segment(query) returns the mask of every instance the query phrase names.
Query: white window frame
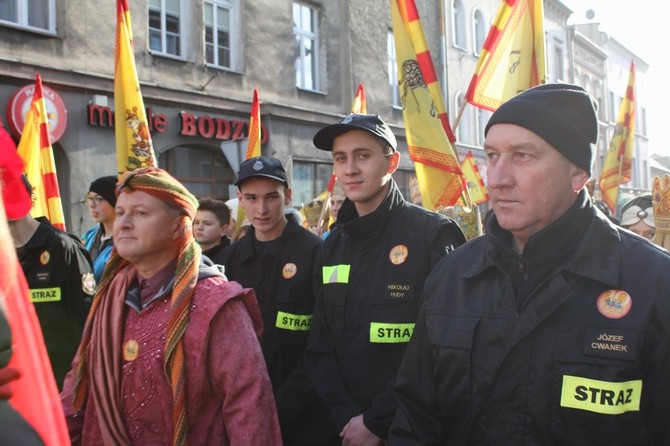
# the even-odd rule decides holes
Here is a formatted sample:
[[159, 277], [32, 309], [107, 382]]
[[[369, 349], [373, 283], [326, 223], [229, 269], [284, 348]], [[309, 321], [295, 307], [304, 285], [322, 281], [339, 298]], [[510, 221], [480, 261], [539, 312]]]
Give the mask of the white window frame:
[[[456, 130], [457, 141], [463, 144], [472, 145], [472, 138], [473, 120], [472, 107], [466, 105], [461, 116], [461, 119]], [[455, 109], [460, 110], [463, 103], [466, 101], [464, 92], [458, 92], [454, 98], [455, 100]]]
[[475, 8], [472, 15], [473, 44], [473, 53], [475, 56], [479, 56], [487, 37], [486, 20], [483, 12], [480, 8]]
[[187, 20], [185, 12], [185, 0], [175, 0], [179, 2], [179, 10], [178, 14], [179, 22], [179, 31], [176, 35], [180, 51], [176, 54], [167, 51], [167, 40], [166, 19], [167, 13], [166, 4], [168, 0], [157, 0], [160, 4], [159, 8], [160, 20], [160, 29], [157, 29], [160, 33], [160, 41], [161, 39], [160, 49], [155, 49], [151, 47], [151, 32], [156, 29], [150, 27], [150, 16], [152, 7], [151, 0], [147, 4], [149, 33], [148, 40], [149, 51], [153, 54], [179, 59], [185, 59], [187, 41], [184, 30], [188, 29], [186, 24]]
[[43, 28], [29, 25], [30, 11], [30, 5], [36, 6], [35, 1], [27, 0], [10, 0], [14, 5], [16, 9], [17, 15], [16, 21], [9, 20], [0, 18], [0, 24], [29, 31], [43, 34], [54, 35], [56, 34], [56, 0], [46, 0], [47, 14], [47, 27]]
[[391, 98], [391, 104], [393, 108], [401, 109], [402, 105], [400, 97], [400, 87], [398, 81], [398, 71], [394, 35], [390, 29], [387, 34], [387, 51], [389, 83]]
[[[203, 40], [205, 53], [204, 57], [206, 65], [211, 67], [234, 71], [240, 71], [241, 62], [241, 58], [239, 45], [241, 13], [239, 0], [204, 0], [203, 17]], [[218, 46], [219, 47], [217, 28], [218, 28], [218, 17], [217, 10], [220, 8], [229, 10], [229, 42], [230, 64], [226, 65], [222, 64], [219, 60]], [[205, 17], [205, 10], [208, 6], [212, 6], [213, 32], [213, 52], [214, 62], [207, 61], [207, 49], [206, 29], [207, 25]]]
[[[294, 37], [297, 41], [299, 56], [295, 60], [294, 64], [296, 72], [296, 87], [300, 89], [311, 91], [320, 91], [320, 77], [319, 68], [320, 64], [319, 55], [320, 51], [319, 30], [319, 9], [311, 5], [301, 2], [292, 2], [293, 20], [293, 31]], [[305, 8], [311, 11], [313, 19], [313, 30], [309, 31], [299, 22], [297, 27], [295, 21], [296, 17], [295, 10], [296, 7], [301, 8]], [[310, 80], [308, 78], [309, 74], [306, 68], [306, 56], [305, 41], [311, 39], [313, 46], [313, 72]], [[311, 86], [307, 84], [308, 80], [314, 83]], [[300, 18], [303, 14], [298, 14]]]
[[452, 30], [453, 46], [460, 49], [467, 50], [466, 13], [463, 0], [452, 0]]

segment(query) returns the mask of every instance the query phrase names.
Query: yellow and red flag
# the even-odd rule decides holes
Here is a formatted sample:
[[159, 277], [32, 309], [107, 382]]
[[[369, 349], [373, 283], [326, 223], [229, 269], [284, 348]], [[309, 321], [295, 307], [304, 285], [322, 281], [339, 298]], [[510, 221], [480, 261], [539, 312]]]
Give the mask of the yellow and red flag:
[[[254, 89], [253, 92], [250, 117], [249, 125], [247, 150], [245, 156], [245, 160], [256, 157], [261, 156], [261, 121], [260, 114], [259, 93], [258, 89]], [[240, 229], [246, 216], [244, 209], [238, 205], [238, 210], [236, 218], [236, 231]]]
[[629, 182], [632, 176], [632, 161], [634, 148], [635, 130], [635, 63], [631, 61], [629, 77], [625, 97], [622, 102], [614, 132], [598, 184], [601, 192], [602, 198], [612, 212], [616, 214], [619, 185]]
[[471, 151], [469, 151], [463, 161], [461, 167], [466, 180], [471, 199], [477, 205], [481, 204], [489, 200], [488, 193], [479, 171], [476, 161]]
[[[30, 298], [28, 286], [16, 255], [16, 251], [8, 228], [3, 201], [0, 193], [0, 250], [3, 254], [0, 258], [0, 276], [4, 279], [0, 280], [0, 309], [5, 315], [10, 327], [12, 338], [10, 359], [4, 374], [6, 378], [8, 372], [14, 372], [13, 380], [7, 385], [11, 388], [11, 396], [8, 401], [37, 432], [46, 446], [61, 446], [70, 444], [69, 436], [58, 391], [44, 342], [40, 325]], [[13, 142], [11, 147], [0, 147], [5, 152], [2, 156], [4, 162], [0, 169], [11, 169], [10, 165], [17, 165], [12, 161], [7, 162], [6, 156], [18, 157]], [[2, 172], [3, 183], [8, 174], [17, 179], [21, 175], [20, 164], [16, 172]], [[6, 185], [0, 183], [0, 189]], [[31, 199], [26, 196], [26, 201]]]
[[46, 217], [53, 226], [66, 231], [64, 216], [50, 134], [46, 105], [43, 93], [41, 76], [37, 73], [33, 99], [26, 117], [18, 148], [18, 152], [25, 165], [25, 173], [33, 189], [33, 204], [31, 212], [32, 217]]
[[114, 81], [115, 127], [117, 162], [117, 169], [119, 174], [140, 167], [155, 167], [157, 164], [138, 78], [133, 49], [131, 21], [128, 0], [117, 0], [117, 18], [115, 52], [115, 77]]
[[458, 158], [451, 144], [454, 139], [449, 123], [440, 88], [414, 0], [391, 0], [394, 38], [398, 65], [398, 75], [402, 90], [403, 115], [405, 124], [405, 131], [410, 157], [414, 163], [424, 208], [431, 210], [452, 205], [467, 191]]
[[254, 88], [249, 125], [248, 145], [245, 159], [256, 157], [261, 155], [261, 124], [260, 117], [259, 94], [258, 90]]
[[352, 106], [351, 111], [352, 113], [363, 114], [367, 114], [367, 108], [365, 95], [365, 91], [362, 83], [358, 85], [357, 89]]
[[543, 21], [543, 0], [502, 0], [501, 4], [480, 54], [478, 64], [466, 94], [467, 101], [478, 107], [494, 111], [504, 102], [519, 93], [537, 85], [546, 83], [545, 39]]

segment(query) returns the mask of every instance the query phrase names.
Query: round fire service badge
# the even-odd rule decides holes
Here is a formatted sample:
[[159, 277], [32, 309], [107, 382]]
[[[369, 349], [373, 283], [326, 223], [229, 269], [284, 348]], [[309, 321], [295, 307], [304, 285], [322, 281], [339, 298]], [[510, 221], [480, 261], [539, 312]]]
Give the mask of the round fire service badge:
[[599, 295], [597, 299], [597, 308], [600, 313], [607, 318], [616, 319], [624, 317], [630, 310], [632, 306], [632, 300], [629, 294], [625, 291], [612, 289], [613, 290], [606, 290]]
[[389, 256], [390, 261], [395, 265], [399, 265], [405, 262], [407, 258], [408, 254], [408, 248], [404, 245], [395, 245], [391, 250]]
[[293, 263], [286, 263], [283, 268], [282, 270], [282, 274], [285, 279], [289, 279], [293, 277], [294, 277], [297, 272], [297, 266]]

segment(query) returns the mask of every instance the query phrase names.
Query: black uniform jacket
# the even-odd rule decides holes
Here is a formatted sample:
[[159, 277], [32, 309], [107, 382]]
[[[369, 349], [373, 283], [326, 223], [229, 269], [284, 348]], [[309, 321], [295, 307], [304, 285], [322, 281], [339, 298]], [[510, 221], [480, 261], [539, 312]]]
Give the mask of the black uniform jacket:
[[324, 242], [315, 279], [317, 292], [313, 326], [308, 343], [305, 361], [312, 382], [328, 406], [339, 430], [353, 417], [362, 414], [365, 426], [379, 437], [386, 437], [396, 407], [392, 394], [392, 385], [403, 353], [412, 333], [420, 305], [423, 283], [430, 270], [446, 253], [465, 242], [462, 231], [452, 220], [406, 202], [393, 181], [389, 193], [376, 211], [359, 218], [353, 202], [346, 199], [338, 213], [338, 222]]
[[398, 374], [396, 393], [399, 406], [391, 431], [391, 445], [419, 444], [424, 445], [667, 445], [670, 408], [670, 257], [667, 252], [646, 240], [611, 224], [582, 191], [575, 205], [556, 221], [530, 238], [520, 257], [511, 248], [511, 234], [499, 227], [495, 219], [488, 223], [486, 235], [470, 241], [438, 265], [426, 281], [425, 304]]
[[84, 324], [96, 286], [89, 253], [78, 239], [54, 227], [45, 218], [39, 218], [40, 225], [27, 244], [17, 250], [17, 254], [28, 284], [37, 316], [39, 320], [48, 353], [59, 389], [69, 369], [80, 340]]
[[319, 399], [311, 385], [301, 362], [312, 320], [314, 301], [312, 282], [314, 266], [321, 239], [299, 225], [292, 216], [287, 216], [288, 223], [280, 237], [269, 244], [267, 250], [259, 248], [253, 225], [245, 236], [233, 243], [218, 256], [217, 263], [224, 265], [227, 277], [255, 291], [263, 317], [264, 328], [261, 340], [261, 346], [273, 386], [285, 444], [290, 445], [324, 444], [325, 440], [334, 433], [334, 427], [329, 419], [327, 409]]

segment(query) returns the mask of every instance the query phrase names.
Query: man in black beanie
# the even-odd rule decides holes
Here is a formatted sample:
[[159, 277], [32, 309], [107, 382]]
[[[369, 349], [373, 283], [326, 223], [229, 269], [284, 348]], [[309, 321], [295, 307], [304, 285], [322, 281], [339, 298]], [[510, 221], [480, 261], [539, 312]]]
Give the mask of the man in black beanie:
[[585, 90], [575, 85], [551, 84], [529, 89], [503, 104], [492, 116], [486, 128], [485, 150], [488, 158], [488, 189], [494, 213], [487, 223], [485, 233], [441, 261], [426, 280], [423, 307], [394, 385], [398, 408], [390, 432], [390, 444], [529, 444], [554, 445], [577, 444], [670, 444], [667, 416], [670, 411], [670, 259], [668, 252], [616, 226], [595, 209], [585, 187], [589, 175], [598, 132], [594, 102]]

